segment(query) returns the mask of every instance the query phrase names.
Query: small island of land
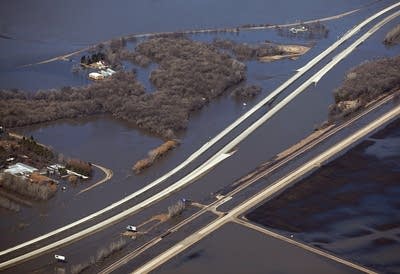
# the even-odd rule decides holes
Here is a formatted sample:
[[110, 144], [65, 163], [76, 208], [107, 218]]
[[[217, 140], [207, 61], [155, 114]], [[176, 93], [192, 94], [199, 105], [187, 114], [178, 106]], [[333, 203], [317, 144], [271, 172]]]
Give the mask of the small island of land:
[[387, 33], [384, 39], [383, 43], [387, 45], [396, 45], [400, 43], [400, 24], [396, 26]]
[[[246, 78], [246, 65], [239, 60], [265, 60], [269, 56], [273, 59], [292, 57], [305, 53], [308, 48], [300, 46], [301, 52], [293, 52], [293, 46], [276, 45], [270, 42], [253, 46], [238, 44], [231, 41], [216, 41], [212, 43], [197, 42], [180, 35], [159, 35], [138, 43], [134, 50], [127, 49], [125, 39], [115, 39], [107, 45], [101, 44], [93, 48], [90, 56], [82, 56], [81, 61], [86, 66], [96, 61], [103, 61], [117, 71], [111, 76], [84, 87], [68, 87], [32, 93], [16, 90], [0, 90], [0, 124], [9, 127], [17, 127], [68, 118], [76, 118], [99, 114], [109, 114], [119, 119], [125, 120], [146, 131], [168, 140], [176, 137], [178, 132], [186, 129], [191, 114], [228, 90], [235, 90], [232, 94], [239, 98], [251, 98], [260, 92], [260, 88], [252, 86], [242, 86]], [[146, 66], [153, 62], [159, 66], [150, 73], [150, 81], [156, 90], [149, 93], [137, 79], [135, 73], [121, 69], [123, 60], [142, 66]], [[232, 50], [232, 55], [223, 50], [228, 47]]]
[[390, 58], [385, 58], [366, 62], [350, 70], [346, 75], [346, 77], [342, 85], [334, 91], [334, 97], [335, 103], [330, 106], [329, 113], [329, 122], [333, 123], [336, 121], [341, 120], [364, 108], [378, 98], [397, 92], [400, 88], [400, 56]]
[[67, 159], [63, 156], [54, 152], [51, 148], [39, 143], [32, 137], [28, 138], [24, 136], [10, 132], [2, 126], [0, 128], [0, 207], [14, 211], [19, 211], [20, 204], [31, 205], [31, 201], [38, 200], [48, 200], [56, 193], [58, 186], [60, 180], [65, 179], [71, 182], [76, 182], [79, 177], [84, 179], [90, 177], [92, 173], [92, 166], [88, 163], [75, 159]]

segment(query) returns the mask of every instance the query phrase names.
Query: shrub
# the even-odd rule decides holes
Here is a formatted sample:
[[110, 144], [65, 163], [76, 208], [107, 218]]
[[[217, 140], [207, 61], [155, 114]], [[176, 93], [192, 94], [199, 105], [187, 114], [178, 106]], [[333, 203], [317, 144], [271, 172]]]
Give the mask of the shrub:
[[141, 172], [143, 170], [149, 167], [158, 159], [164, 155], [169, 151], [175, 148], [179, 143], [178, 141], [174, 140], [169, 140], [164, 143], [158, 147], [148, 152], [148, 157], [137, 162], [134, 164], [133, 169], [137, 174]]
[[102, 261], [103, 260], [114, 253], [122, 249], [127, 243], [127, 239], [125, 238], [120, 238], [119, 240], [112, 242], [106, 247], [101, 248], [97, 251], [96, 258], [96, 262]]
[[179, 216], [185, 209], [186, 207], [186, 203], [181, 200], [180, 200], [175, 204], [173, 205], [168, 207], [168, 216], [171, 218]]
[[71, 159], [67, 161], [66, 165], [66, 169], [68, 169], [80, 174], [87, 176], [91, 176], [92, 172], [92, 166], [88, 163], [81, 160], [75, 159]]
[[387, 45], [392, 45], [399, 44], [400, 42], [400, 24], [397, 25], [387, 33], [384, 39], [383, 43]]
[[240, 100], [243, 100], [250, 99], [258, 95], [261, 91], [262, 90], [261, 87], [253, 85], [248, 86], [240, 87], [234, 89], [231, 93], [231, 97], [232, 96]]

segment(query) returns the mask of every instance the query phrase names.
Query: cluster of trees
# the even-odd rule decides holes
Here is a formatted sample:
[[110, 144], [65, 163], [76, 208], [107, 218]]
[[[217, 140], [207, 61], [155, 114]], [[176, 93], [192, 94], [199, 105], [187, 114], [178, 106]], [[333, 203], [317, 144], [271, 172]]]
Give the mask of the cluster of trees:
[[156, 88], [156, 92], [146, 93], [144, 87], [137, 81], [135, 73], [121, 71], [103, 81], [97, 82], [85, 87], [67, 87], [57, 90], [39, 91], [32, 93], [15, 90], [0, 90], [0, 124], [9, 127], [23, 126], [66, 118], [76, 118], [91, 115], [108, 113], [115, 117], [132, 122], [138, 127], [165, 138], [169, 139], [175, 137], [177, 132], [186, 129], [190, 113], [201, 108], [210, 100], [220, 95], [229, 88], [238, 84], [246, 78], [246, 68], [244, 64], [217, 50], [213, 46], [179, 37], [180, 38], [156, 38], [147, 40], [137, 46], [136, 51], [140, 54], [159, 64], [159, 68], [152, 72], [150, 79]]
[[334, 97], [335, 103], [329, 107], [329, 120], [332, 121], [338, 120], [356, 111], [375, 99], [384, 94], [388, 94], [397, 90], [400, 89], [400, 56], [390, 58], [385, 58], [366, 62], [348, 72], [342, 86], [334, 91]]
[[235, 97], [236, 99], [243, 100], [247, 100], [252, 98], [258, 95], [262, 90], [262, 88], [258, 86], [254, 85], [253, 85], [241, 86], [236, 88], [231, 92], [231, 96]]
[[88, 50], [89, 54], [88, 56], [84, 55], [81, 58], [80, 63], [83, 64], [89, 65], [96, 62], [100, 61], [104, 61], [114, 69], [118, 70], [122, 69], [120, 54], [124, 49], [126, 45], [126, 39], [123, 37], [111, 40], [107, 45], [101, 43], [97, 45], [92, 47]]
[[387, 33], [385, 37], [383, 42], [387, 45], [392, 45], [399, 44], [400, 42], [400, 24], [399, 24], [396, 26]]
[[136, 99], [136, 97], [145, 93], [143, 86], [137, 82], [134, 73], [120, 73], [116, 74], [104, 81], [94, 83], [86, 87], [76, 87], [78, 88], [65, 87], [58, 90], [54, 89], [45, 91], [40, 90], [35, 93], [26, 92], [18, 90], [4, 90], [0, 91], [0, 122], [8, 127], [16, 127], [56, 120], [66, 118], [75, 118], [90, 115], [106, 113], [108, 110], [120, 108], [125, 99]]
[[214, 39], [212, 45], [218, 48], [230, 51], [238, 60], [243, 61], [257, 60], [261, 57], [266, 56], [270, 56], [286, 54], [279, 46], [273, 43], [267, 42], [262, 44], [256, 45], [250, 45], [246, 43], [238, 43], [232, 40]]
[[52, 187], [48, 184], [44, 184], [32, 183], [28, 181], [28, 180], [24, 178], [19, 176], [15, 176], [11, 174], [5, 173], [0, 179], [0, 186], [6, 190], [14, 192], [32, 199], [39, 200], [47, 200], [53, 196], [56, 192], [56, 188]]
[[55, 159], [55, 155], [53, 151], [49, 148], [37, 143], [33, 138], [27, 138], [17, 139], [8, 135], [0, 142], [0, 166], [7, 165], [6, 160], [11, 157], [16, 158], [17, 161], [24, 162], [28, 164], [34, 165], [36, 167], [40, 168], [45, 166]]
[[169, 206], [168, 209], [168, 216], [169, 218], [173, 218], [178, 216], [182, 214], [182, 213], [186, 208], [186, 203], [184, 201], [180, 200], [178, 202], [173, 205]]
[[41, 162], [41, 166], [44, 164], [48, 163], [55, 158], [55, 156], [54, 152], [50, 149], [49, 148], [37, 143], [33, 138], [34, 137], [28, 138], [23, 137], [22, 139], [18, 141], [18, 145], [20, 146], [20, 152], [25, 154], [26, 155], [30, 156], [31, 161], [37, 162]]
[[106, 57], [106, 55], [104, 53], [100, 52], [96, 53], [94, 53], [90, 55], [86, 56], [87, 55], [83, 55], [80, 60], [80, 63], [83, 64], [89, 65], [90, 64], [95, 63], [99, 61], [104, 61]]
[[91, 176], [92, 172], [93, 172], [91, 164], [81, 160], [75, 159], [68, 159], [66, 163], [66, 169], [68, 169], [83, 175], [87, 176]]
[[137, 174], [141, 172], [143, 170], [151, 166], [155, 161], [163, 156], [169, 151], [173, 149], [177, 146], [178, 146], [179, 142], [175, 140], [169, 140], [158, 147], [152, 150], [148, 153], [148, 157], [138, 161], [133, 167], [133, 169]]

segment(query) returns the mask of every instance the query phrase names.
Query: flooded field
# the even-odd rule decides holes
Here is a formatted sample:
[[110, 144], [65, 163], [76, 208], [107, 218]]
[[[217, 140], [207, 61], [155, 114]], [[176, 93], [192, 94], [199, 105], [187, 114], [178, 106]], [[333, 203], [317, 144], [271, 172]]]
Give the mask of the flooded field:
[[224, 226], [211, 235], [201, 241], [156, 270], [154, 273], [225, 273], [229, 268], [229, 273], [274, 273], [314, 273], [317, 269], [319, 273], [359, 273], [359, 272], [296, 247], [236, 224], [231, 223]]
[[400, 164], [400, 121], [399, 119], [355, 147], [344, 155], [323, 167], [308, 177], [251, 212], [247, 216], [250, 220], [283, 232], [294, 234], [296, 238], [349, 259], [353, 260], [371, 268], [388, 273], [398, 273], [400, 269], [400, 205], [397, 197], [400, 192], [399, 178]]
[[[149, 183], [177, 165], [247, 110], [259, 100], [268, 94], [318, 53], [322, 51], [349, 28], [384, 5], [387, 5], [393, 1], [383, 1], [350, 16], [326, 23], [329, 30], [328, 37], [312, 41], [290, 37], [282, 37], [274, 30], [242, 32], [238, 35], [229, 33], [192, 35], [191, 39], [208, 42], [218, 37], [242, 42], [257, 43], [267, 40], [283, 43], [314, 43], [314, 47], [306, 54], [297, 60], [283, 60], [271, 63], [247, 62], [248, 82], [260, 85], [264, 89], [259, 96], [243, 105], [232, 98], [227, 94], [210, 103], [199, 112], [193, 114], [190, 120], [188, 130], [180, 135], [181, 145], [142, 174], [138, 176], [134, 174], [131, 168], [136, 161], [146, 156], [149, 150], [160, 145], [162, 140], [139, 130], [129, 123], [119, 121], [107, 116], [92, 117], [76, 120], [62, 120], [24, 128], [16, 129], [21, 133], [33, 136], [42, 143], [50, 145], [57, 151], [69, 156], [100, 164], [112, 170], [115, 174], [109, 182], [91, 190], [83, 195], [75, 196], [75, 193], [91, 184], [89, 181], [75, 189], [68, 187], [66, 192], [58, 192], [56, 197], [44, 205], [32, 208], [24, 207], [18, 215], [6, 212], [4, 216], [10, 216], [9, 221], [0, 227], [1, 233], [15, 236], [2, 239], [1, 245], [5, 247], [25, 240], [77, 219], [104, 207]], [[313, 86], [267, 124], [262, 127], [241, 144], [240, 150], [211, 173], [198, 181], [185, 195], [200, 200], [228, 184], [260, 163], [280, 152], [310, 133], [314, 126], [321, 124], [326, 118], [328, 106], [332, 101], [332, 91], [343, 78], [343, 72], [363, 61], [366, 57], [393, 56], [396, 52], [396, 48], [387, 48], [380, 43], [386, 31], [394, 25], [395, 21], [386, 26], [357, 50], [351, 57], [338, 65], [332, 72], [320, 81], [318, 86]], [[29, 86], [29, 90], [52, 87], [57, 88], [63, 85], [79, 85], [88, 83], [86, 76], [73, 74], [70, 70], [73, 64], [69, 62], [58, 62], [19, 69], [15, 69], [16, 65], [51, 57], [55, 54], [65, 53], [67, 49], [56, 44], [49, 44], [32, 47], [22, 56], [20, 51], [29, 41], [8, 39], [3, 42], [0, 46], [12, 45], [12, 51], [16, 57], [0, 56], [6, 62], [1, 62], [0, 88], [16, 87], [20, 84]], [[346, 1], [328, 11], [317, 13], [322, 17], [359, 7], [362, 1], [355, 1], [351, 3]], [[96, 30], [87, 34], [87, 39], [106, 39], [114, 37], [113, 29], [107, 29], [102, 32]], [[286, 22], [293, 18], [282, 8], [282, 17], [269, 16], [271, 21]], [[145, 81], [150, 71], [145, 69], [137, 74], [139, 78], [144, 83], [148, 91], [152, 90], [151, 84]], [[43, 73], [46, 81], [30, 77], [28, 71]], [[17, 33], [23, 26], [18, 24], [11, 28], [4, 28], [10, 36], [12, 32]], [[77, 82], [57, 82], [58, 77], [76, 77]], [[305, 18], [312, 19], [316, 17], [304, 6]], [[122, 34], [139, 32], [136, 25]], [[21, 230], [13, 230], [20, 223], [30, 224]], [[214, 148], [199, 160], [203, 160], [219, 148]], [[188, 27], [201, 27], [209, 25], [199, 25], [193, 21]], [[222, 17], [218, 26], [229, 25]], [[30, 18], [34, 21], [38, 19], [37, 29], [44, 23], [37, 18]], [[234, 132], [242, 131], [249, 123], [245, 123]], [[39, 211], [46, 218], [36, 219]], [[296, 125], [292, 127], [285, 126], [296, 120]], [[62, 39], [60, 43], [70, 47], [69, 43]], [[47, 38], [48, 32], [36, 34]], [[103, 175], [99, 171], [93, 182]], [[57, 27], [52, 25], [47, 31], [53, 31]], [[146, 31], [158, 31], [163, 30], [158, 28], [150, 29]], [[314, 10], [325, 10], [321, 7], [314, 6]], [[70, 50], [83, 47], [74, 45]], [[35, 79], [36, 85], [31, 83], [29, 79]], [[97, 37], [96, 35], [104, 35], [108, 32], [108, 36]], [[182, 174], [187, 173], [189, 169], [185, 169]], [[251, 10], [257, 6], [248, 6]], [[313, 107], [307, 108], [310, 103]], [[16, 81], [10, 81], [15, 77]]]
[[[226, 93], [192, 115], [187, 130], [179, 134], [181, 145], [140, 175], [135, 175], [131, 166], [138, 160], [146, 156], [149, 150], [160, 145], [163, 140], [140, 130], [131, 124], [106, 115], [90, 117], [77, 120], [63, 120], [15, 129], [19, 133], [26, 134], [68, 156], [99, 164], [112, 170], [114, 175], [110, 181], [81, 195], [75, 194], [102, 178], [103, 174], [97, 169], [93, 180], [74, 186], [67, 185], [67, 191], [60, 191], [49, 202], [36, 204], [32, 207], [23, 207], [18, 214], [1, 209], [0, 233], [4, 235], [0, 240], [1, 249], [17, 244], [81, 218], [106, 206], [145, 186], [176, 166], [287, 79], [312, 58], [325, 49], [359, 21], [396, 1], [380, 1], [351, 15], [325, 23], [329, 31], [328, 36], [320, 39], [307, 39], [280, 36], [275, 29], [234, 33], [221, 33], [189, 35], [190, 39], [206, 42], [219, 38], [248, 43], [261, 43], [267, 40], [279, 43], [313, 45], [312, 49], [297, 60], [286, 59], [270, 63], [247, 61], [247, 83], [260, 85], [263, 91], [253, 100], [239, 102]], [[79, 61], [80, 55], [75, 56], [69, 61], [58, 61], [46, 64], [23, 67], [22, 66], [74, 51], [107, 40], [124, 35], [150, 32], [169, 31], [215, 27], [233, 27], [245, 24], [272, 23], [287, 23], [325, 17], [358, 8], [373, 1], [354, 0], [350, 1], [297, 1], [285, 0], [278, 5], [271, 1], [189, 1], [138, 1], [100, 2], [88, 1], [84, 3], [73, 1], [61, 6], [53, 1], [41, 0], [40, 3], [6, 1], [0, 2], [0, 89], [18, 88], [30, 91], [91, 84], [86, 72], [72, 73], [73, 66]], [[212, 193], [222, 188], [263, 162], [306, 136], [326, 119], [329, 105], [332, 101], [332, 90], [340, 84], [345, 71], [369, 58], [398, 55], [398, 47], [386, 48], [381, 42], [386, 32], [400, 20], [395, 20], [385, 26], [322, 79], [317, 86], [312, 86], [267, 124], [263, 126], [241, 144], [238, 151], [211, 172], [180, 192], [174, 194], [174, 201], [185, 196], [197, 201], [213, 198]], [[234, 131], [190, 166], [151, 192], [156, 193], [188, 172], [214, 153], [233, 136], [249, 126], [250, 120]], [[124, 64], [126, 69], [137, 69], [137, 76], [148, 92], [154, 92], [154, 87], [148, 79], [151, 71], [158, 66], [154, 63], [145, 69], [129, 64]], [[231, 231], [225, 240], [234, 246], [236, 231], [256, 240], [248, 241], [255, 244], [259, 239], [257, 234], [233, 225], [223, 229]], [[322, 260], [303, 255], [328, 273], [349, 273], [344, 270]], [[392, 149], [382, 152], [387, 143], [383, 140], [377, 148], [369, 147], [369, 153], [380, 153], [386, 157]], [[215, 254], [221, 251], [206, 250], [187, 257], [202, 258], [203, 254]], [[259, 253], [250, 258], [263, 266], [265, 262]], [[103, 231], [110, 239], [120, 232], [122, 225], [116, 231]], [[157, 211], [151, 206], [140, 218], [145, 218]], [[393, 246], [384, 236], [385, 240], [377, 240], [376, 245]], [[383, 222], [372, 228], [379, 232], [379, 225], [393, 227], [392, 223]], [[123, 206], [128, 208], [144, 198], [140, 197]], [[82, 245], [78, 257], [90, 254]], [[221, 259], [222, 265], [233, 260], [227, 256]], [[275, 240], [269, 239], [264, 244], [275, 246]], [[73, 246], [69, 246], [70, 254], [78, 254]], [[183, 270], [188, 268], [178, 265], [164, 270], [177, 268]], [[318, 69], [314, 68], [302, 78], [308, 77]], [[293, 268], [284, 268], [287, 273], [293, 272]], [[128, 43], [127, 47], [133, 48], [135, 43]], [[377, 202], [380, 198], [372, 197], [371, 201]], [[263, 114], [266, 109], [262, 109], [256, 116]], [[284, 253], [290, 248], [279, 249]], [[241, 244], [246, 242], [247, 238], [242, 238]], [[133, 223], [138, 220], [132, 215]], [[235, 267], [222, 269], [240, 269]], [[304, 273], [311, 269], [304, 268]], [[285, 267], [283, 261], [279, 266]], [[161, 206], [166, 207], [169, 201]]]
[[[26, 65], [78, 50], [108, 40], [125, 35], [158, 32], [220, 27], [234, 27], [246, 24], [280, 24], [326, 17], [361, 7], [366, 4], [376, 2], [356, 0], [351, 1], [317, 2], [310, 0], [299, 2], [286, 0], [277, 6], [261, 0], [254, 0], [246, 3], [244, 8], [242, 1], [221, 1], [217, 3], [209, 1], [192, 1], [184, 3], [180, 1], [160, 1], [150, 2], [143, 0], [133, 2], [122, 0], [113, 3], [103, 1], [101, 5], [96, 1], [88, 1], [84, 3], [72, 1], [65, 5], [61, 5], [47, 0], [43, 0], [33, 4], [29, 1], [1, 1], [0, 6], [0, 15], [2, 19], [0, 26], [0, 88], [18, 88], [28, 90], [46, 89], [85, 85], [89, 83], [86, 75], [71, 74], [71, 62], [55, 62], [38, 66], [23, 67]], [[330, 31], [330, 37], [334, 38], [343, 31], [343, 23], [355, 22], [359, 15], [394, 1], [382, 1], [376, 3], [369, 8], [347, 17], [334, 24]], [[271, 38], [262, 37], [261, 41]]]

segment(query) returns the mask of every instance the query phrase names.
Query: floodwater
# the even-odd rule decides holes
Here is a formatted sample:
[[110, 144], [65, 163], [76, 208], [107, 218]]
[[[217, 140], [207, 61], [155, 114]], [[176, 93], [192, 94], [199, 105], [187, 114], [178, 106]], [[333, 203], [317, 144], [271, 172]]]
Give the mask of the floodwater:
[[[359, 7], [374, 1], [356, 0], [325, 1], [307, 0], [300, 1], [283, 0], [278, 3], [271, 1], [256, 0], [243, 2], [238, 0], [209, 1], [155, 0], [83, 1], [66, 1], [62, 3], [46, 0], [42, 0], [33, 2], [28, 0], [20, 1], [4, 0], [0, 4], [0, 88], [19, 88], [29, 90], [56, 88], [69, 85], [74, 86], [88, 84], [87, 78], [69, 73], [70, 66], [64, 63], [58, 64], [54, 63], [46, 65], [31, 67], [20, 67], [25, 65], [77, 50], [100, 42], [124, 35], [142, 33], [217, 27], [230, 27], [252, 23], [267, 23], [276, 24], [329, 16]], [[374, 8], [383, 4], [379, 2]]]
[[400, 190], [399, 182], [400, 160], [399, 138], [400, 134], [400, 118], [383, 130], [361, 143], [339, 158], [323, 167], [310, 176], [247, 215], [250, 220], [294, 235], [304, 241], [382, 272], [387, 273], [399, 273], [400, 253], [400, 209], [398, 201]]
[[[41, 0], [34, 3], [30, 1], [0, 1], [0, 34], [11, 39], [0, 38], [0, 88], [19, 88], [29, 90], [56, 88], [68, 85], [72, 86], [85, 85], [90, 82], [84, 75], [71, 73], [72, 62], [58, 62], [21, 68], [20, 66], [70, 52], [117, 36], [135, 33], [181, 30], [185, 29], [233, 26], [251, 23], [283, 23], [329, 16], [353, 9], [371, 2], [362, 0], [340, 1], [264, 1], [178, 1], [150, 0], [128, 1], [69, 1], [62, 4], [52, 1]], [[327, 22], [330, 33], [327, 38], [315, 41], [315, 47], [297, 61], [285, 60], [264, 64], [248, 61], [248, 82], [262, 85], [263, 92], [245, 106], [226, 95], [219, 98], [191, 117], [188, 130], [180, 135], [183, 144], [141, 175], [134, 175], [130, 168], [136, 161], [146, 156], [147, 151], [161, 144], [162, 140], [137, 130], [133, 125], [104, 116], [87, 118], [77, 121], [65, 120], [19, 129], [21, 133], [32, 135], [41, 142], [49, 145], [66, 156], [75, 157], [102, 165], [113, 170], [115, 176], [107, 183], [79, 196], [74, 195], [92, 182], [83, 183], [75, 188], [69, 187], [47, 203], [41, 203], [31, 208], [22, 208], [20, 213], [0, 212], [8, 222], [2, 222], [0, 228], [1, 237], [0, 246], [3, 249], [42, 234], [78, 219], [116, 201], [151, 182], [174, 167], [293, 74], [296, 69], [302, 66], [362, 19], [395, 1], [381, 1], [367, 9], [336, 21]], [[398, 54], [398, 47], [386, 48], [381, 43], [384, 34], [400, 20], [394, 20], [361, 46], [347, 59], [336, 67], [315, 87], [311, 87], [268, 123], [258, 130], [240, 145], [238, 152], [189, 188], [184, 195], [199, 201], [226, 185], [310, 133], [314, 126], [321, 124], [326, 118], [328, 105], [332, 102], [332, 90], [339, 85], [345, 71], [367, 59]], [[278, 36], [275, 30], [242, 32], [238, 34], [219, 34], [220, 37], [252, 43], [268, 40], [286, 43], [310, 43], [304, 40]], [[219, 148], [220, 144], [176, 176], [162, 185], [163, 187], [199, 164]], [[138, 74], [148, 90], [152, 92], [152, 85], [144, 80], [150, 71], [142, 70]], [[190, 36], [195, 40], [210, 41], [215, 38], [214, 34]], [[233, 132], [238, 133], [250, 124], [247, 122]], [[29, 224], [22, 230], [15, 229], [19, 223]], [[234, 134], [230, 134], [222, 143], [226, 143]], [[95, 181], [102, 175], [96, 172]], [[261, 115], [265, 109], [256, 114]]]
[[284, 274], [295, 273], [360, 273], [360, 272], [314, 254], [292, 245], [234, 223], [224, 225], [224, 226], [195, 245], [186, 250], [184, 253], [178, 255], [155, 271], [154, 273], [227, 273], [228, 268], [230, 273], [280, 273]]

